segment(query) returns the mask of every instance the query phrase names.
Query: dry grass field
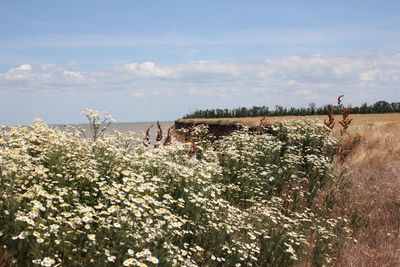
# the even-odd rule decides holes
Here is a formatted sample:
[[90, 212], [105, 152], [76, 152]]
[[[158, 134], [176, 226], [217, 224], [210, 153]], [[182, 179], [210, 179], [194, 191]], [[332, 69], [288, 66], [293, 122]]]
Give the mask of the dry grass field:
[[[400, 123], [400, 113], [390, 113], [386, 114], [351, 114], [350, 117], [353, 121], [352, 125], [364, 125], [374, 123], [379, 123], [377, 124], [386, 123]], [[260, 121], [263, 117], [244, 117], [240, 118], [220, 118], [206, 119], [202, 118], [196, 119], [184, 119], [180, 121], [195, 122], [217, 122], [219, 121], [223, 123], [240, 123], [245, 124], [250, 126], [254, 126], [258, 125]], [[324, 115], [314, 115], [312, 116], [288, 116], [278, 117], [280, 116], [272, 117], [265, 117], [267, 122], [271, 123], [282, 120], [289, 120], [312, 119], [319, 119], [323, 121], [328, 117]], [[341, 115], [335, 115], [335, 120], [336, 122], [341, 119]]]
[[350, 180], [348, 186], [340, 192], [338, 211], [350, 217], [352, 222], [355, 241], [348, 242], [341, 248], [341, 256], [337, 263], [338, 266], [400, 266], [400, 131], [400, 114], [390, 114], [386, 115], [368, 115], [361, 118], [356, 115], [352, 116], [355, 124], [350, 127], [349, 136], [345, 136], [342, 141], [345, 146], [351, 147], [351, 151], [343, 164], [337, 163], [337, 172], [346, 172]]
[[[335, 118], [336, 125], [332, 134], [340, 140], [345, 156], [343, 161], [338, 159], [336, 165], [338, 176], [344, 177], [343, 187], [338, 189], [336, 213], [347, 216], [351, 221], [354, 239], [346, 241], [338, 250], [338, 257], [335, 266], [400, 266], [400, 114], [396, 114], [359, 114], [351, 115], [352, 123], [347, 134], [342, 137], [339, 133], [340, 126], [338, 122], [341, 118], [338, 114]], [[261, 117], [254, 118], [212, 119], [208, 121], [222, 121], [222, 123], [239, 122], [252, 126], [259, 124]], [[266, 117], [268, 123], [280, 120], [300, 119], [309, 118], [327, 119], [327, 116], [309, 116], [305, 117]], [[206, 119], [197, 119], [193, 121], [206, 121]]]

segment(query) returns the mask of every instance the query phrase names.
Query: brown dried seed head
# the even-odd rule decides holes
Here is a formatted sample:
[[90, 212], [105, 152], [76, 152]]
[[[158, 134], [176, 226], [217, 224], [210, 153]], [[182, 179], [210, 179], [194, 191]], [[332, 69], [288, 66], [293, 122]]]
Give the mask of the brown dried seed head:
[[150, 144], [150, 130], [153, 126], [154, 125], [150, 125], [146, 131], [146, 132], [143, 142], [144, 146], [148, 147]]
[[157, 122], [158, 131], [157, 133], [156, 140], [157, 142], [161, 141], [163, 137], [161, 125], [160, 124], [158, 120]]

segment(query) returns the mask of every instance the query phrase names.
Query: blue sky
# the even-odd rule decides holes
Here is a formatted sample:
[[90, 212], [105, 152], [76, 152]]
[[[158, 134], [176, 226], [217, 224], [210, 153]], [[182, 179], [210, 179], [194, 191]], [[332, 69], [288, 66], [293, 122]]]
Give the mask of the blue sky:
[[0, 5], [0, 96], [2, 100], [0, 107], [0, 124], [10, 125], [30, 123], [35, 117], [40, 117], [49, 123], [67, 123], [84, 122], [81, 109], [88, 108], [109, 111], [120, 122], [135, 121], [172, 120], [198, 108], [229, 108], [258, 105], [306, 106], [311, 102], [321, 105], [334, 102], [337, 95], [344, 94], [347, 104], [371, 103], [378, 100], [399, 101], [400, 81], [400, 1], [226, 1], [218, 0], [189, 1], [15, 1], [3, 0]]

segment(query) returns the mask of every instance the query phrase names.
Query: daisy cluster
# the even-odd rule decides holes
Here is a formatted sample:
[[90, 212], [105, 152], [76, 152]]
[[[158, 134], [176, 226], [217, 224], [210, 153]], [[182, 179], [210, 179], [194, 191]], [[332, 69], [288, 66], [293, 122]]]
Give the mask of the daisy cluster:
[[[48, 126], [39, 119], [32, 126], [11, 128], [0, 132], [0, 253], [12, 263], [22, 266], [35, 264], [45, 266], [228, 266], [283, 266], [295, 263], [304, 251], [314, 251], [313, 257], [321, 263], [329, 263], [333, 247], [346, 220], [319, 212], [312, 205], [323, 187], [336, 182], [332, 173], [332, 159], [337, 142], [328, 136], [324, 125], [316, 121], [284, 122], [274, 125], [274, 134], [255, 134], [245, 129], [214, 142], [207, 136], [207, 127], [199, 127], [194, 130], [195, 153], [188, 153], [192, 145], [175, 141], [169, 146], [156, 145], [150, 148], [128, 133], [101, 133], [91, 139], [82, 137], [80, 130], [71, 128], [64, 131]], [[87, 111], [86, 116], [96, 116], [95, 129], [102, 129], [98, 123], [103, 123], [99, 118], [105, 115]]]

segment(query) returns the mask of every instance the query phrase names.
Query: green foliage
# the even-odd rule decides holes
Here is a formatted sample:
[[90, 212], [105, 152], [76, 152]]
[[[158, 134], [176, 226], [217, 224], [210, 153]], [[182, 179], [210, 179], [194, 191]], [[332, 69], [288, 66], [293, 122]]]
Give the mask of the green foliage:
[[[215, 109], [197, 110], [190, 114], [186, 114], [183, 118], [185, 119], [194, 118], [223, 118], [246, 117], [275, 116], [296, 116], [319, 115], [325, 115], [328, 111], [328, 105], [321, 107], [316, 107], [315, 103], [310, 103], [307, 108], [303, 107], [297, 108], [292, 107], [290, 108], [286, 108], [280, 105], [276, 105], [274, 110], [269, 110], [269, 107], [263, 106], [254, 106], [250, 108], [242, 107], [230, 110], [226, 109]], [[349, 107], [352, 114], [389, 113], [400, 112], [400, 102], [395, 102], [389, 103], [385, 101], [379, 101], [371, 105], [364, 103], [360, 106]], [[340, 108], [336, 106], [334, 109], [335, 114], [340, 114]]]

